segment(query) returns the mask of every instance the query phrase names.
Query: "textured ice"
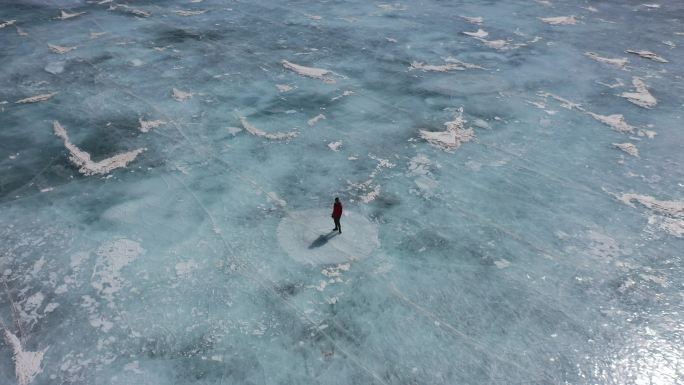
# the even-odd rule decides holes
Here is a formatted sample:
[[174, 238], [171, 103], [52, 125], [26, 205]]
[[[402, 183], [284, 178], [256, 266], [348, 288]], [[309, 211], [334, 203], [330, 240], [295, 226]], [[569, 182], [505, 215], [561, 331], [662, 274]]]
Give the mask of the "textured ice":
[[[682, 112], [684, 100], [683, 2], [531, 0], [527, 1], [383, 1], [55, 0], [4, 0], [0, 8], [0, 385], [11, 385], [428, 384], [563, 384], [678, 385], [684, 383], [684, 268], [684, 164]], [[342, 234], [331, 232], [333, 198], [343, 201]]]

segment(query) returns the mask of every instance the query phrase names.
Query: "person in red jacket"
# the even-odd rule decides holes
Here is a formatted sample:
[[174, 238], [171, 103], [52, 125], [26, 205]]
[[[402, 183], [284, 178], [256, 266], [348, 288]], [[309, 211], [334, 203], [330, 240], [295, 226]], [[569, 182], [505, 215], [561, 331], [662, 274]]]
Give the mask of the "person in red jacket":
[[341, 235], [341, 228], [340, 219], [342, 215], [343, 207], [338, 197], [336, 197], [335, 200], [333, 207], [332, 217], [334, 221], [335, 227], [332, 231], [338, 231]]

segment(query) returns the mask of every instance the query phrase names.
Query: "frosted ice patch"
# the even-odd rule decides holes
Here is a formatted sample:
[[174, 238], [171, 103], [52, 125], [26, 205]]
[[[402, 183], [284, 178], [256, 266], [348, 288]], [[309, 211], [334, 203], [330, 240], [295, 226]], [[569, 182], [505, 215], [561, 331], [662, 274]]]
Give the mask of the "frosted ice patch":
[[346, 211], [341, 220], [343, 233], [332, 232], [333, 223], [330, 209], [309, 209], [290, 213], [280, 221], [277, 231], [277, 237], [280, 246], [289, 256], [300, 263], [316, 264], [334, 264], [343, 263], [353, 259], [361, 259], [369, 257], [380, 244], [378, 237], [378, 226], [365, 217], [353, 211]]

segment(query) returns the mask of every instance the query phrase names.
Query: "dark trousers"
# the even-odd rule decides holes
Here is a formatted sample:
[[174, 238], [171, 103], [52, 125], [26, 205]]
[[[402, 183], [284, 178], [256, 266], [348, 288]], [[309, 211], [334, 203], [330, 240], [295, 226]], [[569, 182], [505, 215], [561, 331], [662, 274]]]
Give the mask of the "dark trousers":
[[335, 229], [340, 231], [341, 233], [341, 230], [340, 217], [333, 217], [334, 222], [335, 226]]

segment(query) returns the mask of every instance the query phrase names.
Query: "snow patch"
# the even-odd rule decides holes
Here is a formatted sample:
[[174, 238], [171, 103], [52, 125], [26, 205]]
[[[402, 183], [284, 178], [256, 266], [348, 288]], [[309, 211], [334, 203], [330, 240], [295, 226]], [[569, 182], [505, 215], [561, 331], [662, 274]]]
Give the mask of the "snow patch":
[[323, 114], [320, 114], [308, 120], [307, 123], [309, 126], [313, 126], [314, 125], [321, 120], [327, 119], [325, 118], [327, 117]]
[[41, 373], [42, 369], [41, 365], [44, 355], [48, 348], [46, 348], [41, 351], [33, 352], [24, 350], [18, 337], [6, 329], [5, 330], [5, 339], [8, 345], [12, 348], [13, 356], [13, 360], [15, 364], [15, 376], [19, 385], [27, 385], [31, 383], [37, 375]]
[[296, 73], [300, 75], [317, 79], [321, 80], [327, 83], [335, 83], [335, 80], [328, 76], [332, 74], [332, 71], [324, 69], [304, 66], [293, 63], [286, 60], [282, 60], [281, 63], [283, 67]]
[[620, 68], [624, 69], [627, 64], [630, 61], [626, 58], [608, 58], [600, 56], [596, 53], [592, 52], [585, 52], [585, 56], [586, 56], [598, 62], [611, 65]]
[[669, 61], [654, 53], [650, 51], [644, 50], [627, 50], [624, 52], [628, 53], [635, 54], [643, 58], [649, 59], [658, 62], [664, 63], [668, 63]]
[[420, 136], [431, 144], [446, 151], [456, 150], [464, 143], [470, 141], [475, 138], [474, 131], [472, 128], [465, 128], [464, 125], [466, 121], [463, 117], [463, 109], [461, 106], [453, 121], [445, 122], [446, 130], [444, 131], [433, 131], [419, 130]]
[[625, 92], [619, 95], [620, 96], [627, 99], [634, 104], [644, 108], [650, 108], [654, 107], [657, 103], [657, 99], [649, 92], [646, 85], [643, 80], [635, 76], [632, 81], [633, 84], [636, 89], [636, 92]]
[[166, 124], [166, 122], [162, 120], [152, 120], [148, 121], [144, 120], [141, 118], [139, 118], [139, 130], [144, 133], [148, 132], [152, 129], [156, 128], [162, 125]]
[[538, 18], [545, 23], [552, 25], [573, 25], [577, 23], [577, 20], [574, 15], [569, 15], [571, 16], [562, 16], [554, 17]]
[[69, 161], [80, 169], [78, 171], [87, 176], [101, 174], [106, 174], [115, 169], [124, 167], [129, 163], [136, 159], [137, 156], [145, 150], [141, 148], [135, 150], [119, 154], [94, 163], [91, 159], [90, 154], [82, 150], [72, 143], [69, 138], [66, 129], [57, 121], [53, 121], [53, 127], [55, 135], [59, 137], [64, 141], [64, 145], [70, 153]]
[[16, 101], [17, 104], [33, 103], [45, 101], [50, 99], [57, 94], [57, 92], [53, 92], [53, 93], [42, 94], [22, 99]]
[[630, 143], [613, 143], [613, 146], [625, 152], [626, 153], [635, 157], [639, 157], [639, 153], [638, 149], [634, 144]]
[[240, 117], [240, 121], [244, 129], [254, 136], [262, 137], [267, 139], [276, 140], [285, 140], [294, 138], [299, 134], [295, 131], [288, 132], [282, 133], [273, 133], [275, 134], [268, 133], [253, 125], [247, 121], [246, 117]]
[[48, 47], [52, 52], [59, 54], [65, 54], [77, 48], [75, 47], [67, 47], [56, 45], [51, 44], [47, 43]]
[[180, 90], [176, 88], [172, 88], [172, 95], [174, 99], [180, 102], [184, 101], [193, 97], [194, 94], [189, 92], [185, 92]]

